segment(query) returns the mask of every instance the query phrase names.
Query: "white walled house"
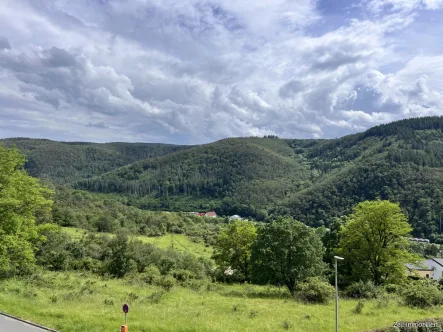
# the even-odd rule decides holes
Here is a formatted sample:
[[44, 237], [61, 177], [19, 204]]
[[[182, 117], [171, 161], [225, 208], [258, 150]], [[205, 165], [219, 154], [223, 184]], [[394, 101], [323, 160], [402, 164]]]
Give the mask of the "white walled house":
[[433, 279], [435, 280], [439, 280], [441, 278], [443, 278], [443, 259], [441, 258], [433, 258], [432, 260], [428, 260], [434, 262], [429, 264], [434, 267]]
[[407, 270], [408, 275], [414, 275], [418, 276], [422, 278], [426, 278], [433, 279], [437, 281], [443, 277], [443, 259], [439, 258], [435, 258], [431, 259], [428, 259], [422, 262], [422, 266], [417, 266], [410, 264], [406, 264]]

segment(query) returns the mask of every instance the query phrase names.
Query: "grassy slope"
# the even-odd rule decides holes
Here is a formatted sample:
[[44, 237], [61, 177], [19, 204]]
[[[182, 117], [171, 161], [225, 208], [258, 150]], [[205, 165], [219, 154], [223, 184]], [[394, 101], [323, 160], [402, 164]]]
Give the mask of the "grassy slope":
[[[96, 277], [84, 274], [46, 273], [38, 279], [32, 282], [20, 279], [0, 281], [0, 310], [27, 319], [67, 332], [89, 332], [118, 331], [125, 318], [120, 307], [125, 303], [129, 303], [128, 325], [130, 331], [269, 331], [284, 331], [283, 323], [288, 322], [290, 331], [316, 332], [334, 330], [335, 317], [333, 301], [328, 305], [303, 305], [287, 298], [265, 297], [270, 292], [279, 293], [277, 289], [269, 289], [257, 286], [241, 286], [215, 285], [213, 290], [202, 289], [197, 291], [176, 286], [157, 303], [153, 303], [149, 298], [152, 293], [160, 291], [157, 287], [142, 285], [129, 285], [127, 281], [119, 280], [101, 280]], [[358, 302], [353, 300], [340, 300], [340, 332], [361, 331], [376, 327], [391, 326], [394, 321], [411, 321], [422, 318], [443, 316], [443, 308], [428, 310], [412, 309], [398, 305], [393, 301], [383, 308], [378, 308], [376, 301], [367, 301], [361, 314], [355, 314], [353, 310]], [[139, 297], [132, 302], [128, 299], [129, 293], [134, 293]], [[105, 299], [114, 301], [114, 305], [104, 305]], [[56, 303], [51, 302], [51, 298], [58, 298]]]
[[[210, 258], [212, 254], [212, 247], [206, 247], [204, 243], [202, 242], [197, 243], [190, 240], [186, 235], [180, 234], [175, 234], [173, 235], [169, 234], [167, 235], [158, 237], [136, 236], [135, 238], [145, 243], [150, 243], [155, 245], [160, 248], [166, 249], [171, 247], [171, 243], [174, 242], [174, 249], [183, 252], [194, 254], [195, 256], [199, 256], [203, 257]], [[75, 239], [79, 239], [89, 232], [82, 229], [70, 227], [62, 227], [62, 230], [68, 234]], [[98, 234], [104, 234], [108, 236], [115, 236], [114, 234], [106, 233], [95, 233]]]

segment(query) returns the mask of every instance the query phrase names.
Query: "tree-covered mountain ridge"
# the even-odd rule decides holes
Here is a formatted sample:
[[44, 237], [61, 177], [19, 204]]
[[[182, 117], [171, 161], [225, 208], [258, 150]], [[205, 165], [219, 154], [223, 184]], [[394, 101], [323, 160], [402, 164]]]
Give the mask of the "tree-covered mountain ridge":
[[[49, 153], [50, 145], [53, 149], [63, 143], [50, 141], [20, 140], [13, 142], [28, 158], [27, 167], [31, 174], [38, 176], [43, 174], [57, 183], [67, 183], [77, 189], [116, 195], [125, 198], [126, 204], [145, 209], [156, 209], [182, 211], [190, 211], [214, 209], [221, 215], [238, 214], [264, 220], [283, 214], [288, 214], [307, 224], [314, 226], [328, 225], [333, 218], [347, 214], [355, 204], [364, 200], [379, 198], [399, 202], [414, 228], [415, 236], [440, 237], [440, 218], [443, 214], [443, 117], [423, 117], [403, 120], [374, 127], [364, 132], [335, 139], [280, 139], [274, 136], [266, 137], [228, 138], [209, 144], [189, 146], [112, 143], [97, 146], [93, 143], [64, 144], [58, 155]], [[84, 151], [90, 144], [99, 158], [83, 157], [94, 153]], [[88, 161], [84, 163], [69, 163], [72, 158]]]
[[4, 146], [14, 146], [27, 156], [26, 168], [31, 175], [50, 180], [58, 184], [67, 183], [81, 179], [91, 177], [143, 159], [166, 154], [188, 148], [191, 146], [154, 143], [127, 143], [123, 142], [103, 143], [77, 142], [59, 142], [46, 139], [16, 138], [7, 138], [0, 141]]

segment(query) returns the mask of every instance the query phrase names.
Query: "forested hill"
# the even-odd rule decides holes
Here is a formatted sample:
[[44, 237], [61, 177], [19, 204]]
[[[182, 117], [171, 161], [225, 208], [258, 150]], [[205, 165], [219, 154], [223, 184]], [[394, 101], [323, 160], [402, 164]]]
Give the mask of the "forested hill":
[[268, 208], [278, 204], [285, 198], [311, 183], [310, 165], [301, 155], [297, 155], [294, 151], [284, 140], [267, 138], [239, 138], [223, 140], [213, 143], [177, 152], [161, 157], [147, 159], [94, 178], [83, 180], [73, 184], [76, 188], [107, 193], [119, 193], [133, 198], [133, 204], [146, 209], [156, 209], [156, 208], [193, 211], [201, 209], [217, 209], [220, 213], [227, 214], [235, 212], [244, 215], [265, 215]]
[[[274, 209], [274, 213], [282, 214], [287, 213], [311, 225], [328, 224], [332, 217], [347, 214], [356, 203], [368, 199], [380, 198], [400, 202], [413, 227], [415, 236], [432, 238], [440, 233], [440, 218], [443, 218], [443, 117], [428, 117], [404, 120], [372, 128], [363, 133], [348, 136], [340, 139], [323, 141], [312, 144], [295, 140], [288, 143], [309, 160], [313, 171], [319, 174], [308, 188], [298, 192]], [[439, 242], [443, 241], [441, 236]]]
[[107, 143], [103, 144], [95, 143], [71, 142], [59, 142], [43, 139], [15, 138], [0, 140], [4, 146], [16, 146], [27, 158], [26, 168], [30, 174], [37, 177], [49, 179], [56, 183], [66, 183], [100, 174], [137, 161], [152, 157], [165, 155], [169, 153], [189, 148], [189, 146], [164, 144], [146, 143]]
[[264, 220], [278, 214], [289, 214], [312, 226], [328, 225], [333, 218], [347, 214], [354, 205], [363, 200], [379, 198], [400, 202], [414, 228], [414, 236], [439, 237], [439, 217], [443, 215], [443, 117], [426, 117], [400, 121], [372, 128], [362, 133], [331, 140], [303, 140], [279, 139], [275, 137], [255, 138], [233, 138], [198, 146], [185, 146], [121, 143], [117, 144], [61, 143], [42, 140], [12, 140], [28, 157], [28, 168], [33, 175], [50, 177], [57, 183], [70, 183], [74, 188], [124, 197], [126, 203], [145, 209], [156, 209], [189, 211], [214, 209], [221, 215], [238, 214]]

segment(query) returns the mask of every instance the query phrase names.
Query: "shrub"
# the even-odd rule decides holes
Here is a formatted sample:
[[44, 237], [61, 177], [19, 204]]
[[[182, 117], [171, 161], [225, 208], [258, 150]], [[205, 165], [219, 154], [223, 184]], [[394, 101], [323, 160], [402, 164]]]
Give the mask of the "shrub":
[[424, 308], [428, 308], [434, 306], [443, 304], [443, 294], [436, 285], [428, 282], [419, 281], [412, 283], [402, 292], [402, 296], [404, 301], [406, 305], [413, 307]]
[[283, 329], [288, 330], [291, 328], [291, 324], [287, 321], [285, 321], [287, 320], [283, 321], [282, 325]]
[[356, 306], [353, 311], [356, 314], [361, 314], [364, 306], [364, 302], [361, 300], [359, 300]]
[[167, 275], [159, 279], [156, 284], [161, 287], [166, 291], [170, 291], [174, 286], [176, 281], [175, 280], [172, 276]]
[[386, 292], [391, 294], [394, 293], [399, 293], [400, 289], [400, 286], [395, 284], [387, 284], [383, 286], [383, 288]]
[[249, 314], [249, 318], [253, 318], [257, 317], [258, 313], [259, 312], [255, 310], [251, 310]]
[[81, 259], [72, 261], [71, 266], [72, 270], [79, 270], [90, 271], [96, 273], [100, 272], [103, 268], [102, 266], [102, 262], [96, 259], [90, 257], [86, 257]]
[[195, 278], [195, 274], [192, 272], [188, 270], [181, 269], [177, 269], [170, 272], [170, 273], [176, 280], [180, 282], [184, 282], [188, 280], [193, 279]]
[[328, 283], [317, 277], [309, 278], [306, 282], [300, 283], [296, 286], [296, 297], [306, 302], [315, 303], [321, 303], [326, 304], [333, 298], [334, 294], [334, 288]]
[[363, 299], [368, 299], [375, 298], [381, 293], [379, 288], [369, 281], [367, 282], [360, 281], [358, 282], [353, 283], [347, 287], [345, 291], [345, 295], [350, 298]]
[[162, 257], [159, 262], [158, 264], [161, 274], [165, 275], [172, 270], [173, 270], [176, 265], [177, 261], [174, 259], [170, 257]]
[[130, 293], [128, 293], [127, 296], [127, 300], [129, 303], [133, 303], [134, 302], [138, 299], [138, 295], [132, 292]]
[[390, 300], [392, 299], [392, 295], [387, 294], [383, 294], [379, 296], [378, 297], [376, 301], [377, 308], [384, 308], [388, 307]]
[[182, 283], [182, 286], [188, 288], [189, 288], [195, 291], [207, 290], [209, 282], [208, 280], [200, 280], [194, 279], [190, 279]]
[[157, 304], [160, 303], [161, 300], [165, 294], [165, 291], [163, 290], [155, 292], [153, 292], [148, 298], [149, 302]]
[[105, 305], [112, 305], [110, 306], [114, 305], [114, 301], [111, 299], [105, 299], [104, 302]]
[[153, 265], [148, 266], [150, 267], [145, 268], [144, 272], [140, 275], [142, 275], [142, 279], [147, 283], [153, 285], [153, 284], [157, 284], [158, 280], [161, 279], [161, 273], [159, 269], [155, 266]]

